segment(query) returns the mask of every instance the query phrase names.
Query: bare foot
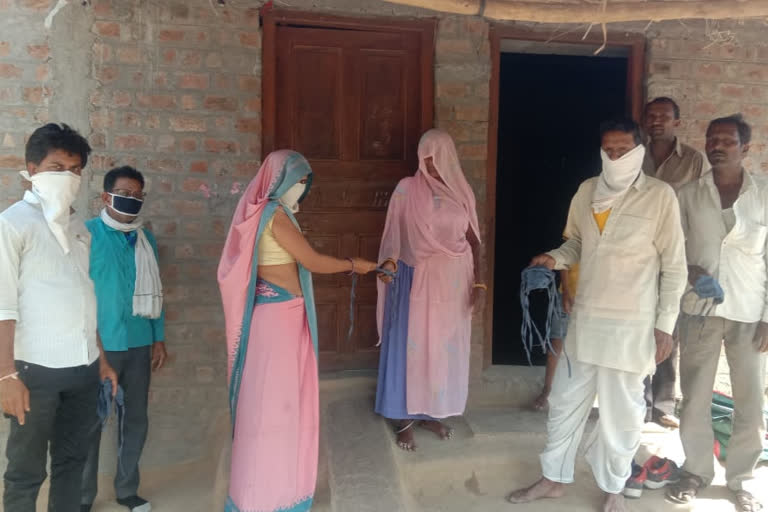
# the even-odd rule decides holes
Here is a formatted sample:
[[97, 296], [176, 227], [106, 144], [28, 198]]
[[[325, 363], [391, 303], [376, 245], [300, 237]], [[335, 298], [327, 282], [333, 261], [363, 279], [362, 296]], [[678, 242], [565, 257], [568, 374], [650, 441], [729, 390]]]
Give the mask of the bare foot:
[[453, 430], [441, 422], [436, 420], [425, 420], [418, 423], [421, 427], [431, 431], [437, 435], [440, 439], [445, 440], [451, 439], [453, 434]]
[[507, 501], [514, 504], [520, 504], [529, 503], [541, 499], [562, 497], [564, 493], [564, 484], [552, 481], [542, 476], [542, 478], [529, 487], [515, 491], [507, 496]]
[[548, 406], [548, 399], [550, 392], [546, 387], [537, 398], [533, 401], [532, 406], [533, 410], [537, 411], [541, 411], [545, 410]]
[[626, 512], [627, 510], [624, 496], [621, 494], [612, 494], [606, 493], [606, 499], [604, 503], [603, 512]]
[[397, 439], [397, 445], [405, 451], [414, 451], [416, 448], [413, 432], [413, 421], [403, 420], [397, 424], [395, 432]]

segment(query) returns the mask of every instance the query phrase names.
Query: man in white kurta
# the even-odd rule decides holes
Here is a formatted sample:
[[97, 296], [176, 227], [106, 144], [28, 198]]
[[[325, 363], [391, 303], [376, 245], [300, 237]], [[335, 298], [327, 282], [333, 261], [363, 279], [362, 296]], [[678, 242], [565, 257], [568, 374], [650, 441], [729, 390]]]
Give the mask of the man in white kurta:
[[551, 269], [564, 269], [580, 263], [578, 290], [564, 346], [571, 366], [562, 361], [558, 364], [551, 392], [547, 447], [541, 456], [543, 478], [531, 487], [513, 493], [507, 498], [514, 503], [525, 503], [541, 498], [562, 496], [565, 484], [573, 482], [576, 455], [595, 396], [600, 399], [600, 420], [588, 443], [587, 457], [599, 486], [607, 494], [604, 511], [625, 511], [621, 492], [630, 474], [632, 460], [639, 445], [645, 414], [643, 378], [653, 371], [657, 362], [667, 357], [672, 347], [672, 336], [687, 275], [683, 235], [677, 200], [672, 187], [641, 172], [644, 151], [637, 126], [632, 120], [606, 122], [601, 129], [603, 169], [601, 175], [583, 182], [572, 201], [565, 232], [566, 242], [559, 248], [533, 259], [532, 265], [544, 265]]

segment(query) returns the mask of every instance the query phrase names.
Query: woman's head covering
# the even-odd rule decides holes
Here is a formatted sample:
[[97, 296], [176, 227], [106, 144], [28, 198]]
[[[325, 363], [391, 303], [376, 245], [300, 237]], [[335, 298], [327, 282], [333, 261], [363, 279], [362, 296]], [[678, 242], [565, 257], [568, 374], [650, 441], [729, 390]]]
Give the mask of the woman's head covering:
[[[306, 159], [298, 153], [290, 150], [281, 150], [272, 153], [265, 159], [258, 173], [247, 187], [236, 208], [220, 261], [217, 274], [224, 309], [228, 355], [228, 373], [230, 377], [230, 405], [234, 416], [242, 367], [244, 363], [250, 329], [250, 323], [255, 303], [258, 259], [258, 241], [266, 225], [280, 206], [296, 225], [296, 220], [289, 208], [281, 204], [279, 199], [287, 190], [307, 176], [308, 182], [302, 200], [309, 191], [312, 179], [312, 170]], [[309, 322], [310, 331], [317, 349], [317, 330], [311, 274], [299, 264], [299, 274]]]
[[[473, 192], [464, 175], [453, 140], [449, 134], [437, 129], [431, 129], [423, 135], [418, 146], [419, 170], [433, 189], [447, 188], [451, 197], [465, 208], [469, 217], [470, 225], [479, 242], [480, 236], [475, 197]], [[425, 159], [432, 157], [433, 164], [445, 183], [445, 186], [428, 174]]]

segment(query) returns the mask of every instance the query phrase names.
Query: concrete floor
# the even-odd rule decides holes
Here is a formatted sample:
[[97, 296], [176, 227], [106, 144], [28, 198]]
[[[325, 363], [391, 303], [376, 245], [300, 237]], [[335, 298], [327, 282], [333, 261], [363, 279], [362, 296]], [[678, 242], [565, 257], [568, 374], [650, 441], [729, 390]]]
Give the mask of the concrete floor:
[[[583, 512], [599, 510], [602, 496], [583, 460], [579, 462], [576, 481], [562, 499], [516, 506], [505, 503], [504, 496], [511, 490], [532, 483], [539, 475], [538, 455], [545, 443], [545, 414], [515, 409], [477, 409], [449, 421], [455, 429], [455, 439], [443, 443], [425, 430], [416, 431], [417, 452], [407, 453], [395, 448], [390, 427], [372, 412], [375, 381], [370, 375], [325, 379], [321, 386], [322, 425], [318, 487], [313, 512], [504, 512], [517, 510], [535, 512]], [[229, 447], [229, 427], [224, 420], [211, 442], [207, 456], [202, 460], [143, 472], [141, 494], [152, 501], [154, 510], [161, 512], [198, 512], [221, 511], [226, 494]], [[641, 499], [630, 502], [630, 510], [637, 512], [677, 511], [728, 512], [735, 510], [723, 485], [723, 470], [718, 466], [718, 476], [713, 486], [705, 490], [695, 505], [687, 507], [666, 503], [662, 491], [647, 491]], [[648, 424], [638, 458], [642, 461], [654, 452], [682, 462], [682, 449], [676, 432]], [[109, 476], [104, 476], [100, 483], [101, 491], [93, 512], [117, 512], [127, 510], [115, 504]], [[760, 467], [752, 491], [768, 504], [768, 468]], [[38, 510], [44, 512], [47, 500], [47, 484], [41, 491]]]

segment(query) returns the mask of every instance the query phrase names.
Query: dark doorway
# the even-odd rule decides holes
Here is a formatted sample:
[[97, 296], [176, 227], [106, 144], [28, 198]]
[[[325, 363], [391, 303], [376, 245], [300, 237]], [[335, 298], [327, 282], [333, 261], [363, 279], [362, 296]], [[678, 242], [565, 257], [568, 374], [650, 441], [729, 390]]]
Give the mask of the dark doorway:
[[[496, 226], [493, 337], [493, 364], [529, 364], [521, 340], [520, 273], [534, 255], [556, 247], [561, 243], [570, 200], [583, 180], [599, 173], [599, 123], [606, 119], [627, 114], [627, 91], [628, 61], [626, 56], [549, 55], [525, 53], [501, 53], [499, 81], [498, 154], [496, 190]], [[532, 300], [533, 315], [545, 305], [543, 297]], [[533, 364], [544, 364], [545, 356], [539, 351], [533, 357]]]

